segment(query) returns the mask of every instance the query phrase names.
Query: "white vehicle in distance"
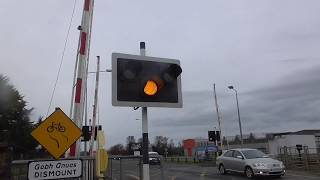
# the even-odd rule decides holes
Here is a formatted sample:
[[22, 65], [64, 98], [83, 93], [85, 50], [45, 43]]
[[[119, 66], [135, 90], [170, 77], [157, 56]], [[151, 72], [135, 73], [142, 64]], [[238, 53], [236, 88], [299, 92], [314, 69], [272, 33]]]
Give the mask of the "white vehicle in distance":
[[149, 152], [149, 164], [152, 165], [160, 165], [161, 163], [161, 156], [157, 153], [159, 152]]

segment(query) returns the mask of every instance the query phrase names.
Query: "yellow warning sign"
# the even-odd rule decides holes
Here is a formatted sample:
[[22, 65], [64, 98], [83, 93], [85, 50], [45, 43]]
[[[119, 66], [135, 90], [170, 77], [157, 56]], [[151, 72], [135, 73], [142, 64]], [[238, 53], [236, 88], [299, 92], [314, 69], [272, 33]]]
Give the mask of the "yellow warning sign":
[[53, 113], [38, 126], [31, 134], [42, 146], [46, 148], [49, 153], [56, 159], [59, 159], [61, 155], [65, 153], [70, 146], [77, 140], [81, 137], [82, 132], [66, 114], [60, 109], [55, 109], [57, 110]]

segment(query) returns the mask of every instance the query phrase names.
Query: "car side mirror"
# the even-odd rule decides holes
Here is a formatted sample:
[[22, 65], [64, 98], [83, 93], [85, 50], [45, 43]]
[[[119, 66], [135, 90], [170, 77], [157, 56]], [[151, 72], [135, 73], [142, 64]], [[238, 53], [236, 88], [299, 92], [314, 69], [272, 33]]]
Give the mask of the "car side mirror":
[[237, 159], [245, 159], [241, 156], [236, 156]]

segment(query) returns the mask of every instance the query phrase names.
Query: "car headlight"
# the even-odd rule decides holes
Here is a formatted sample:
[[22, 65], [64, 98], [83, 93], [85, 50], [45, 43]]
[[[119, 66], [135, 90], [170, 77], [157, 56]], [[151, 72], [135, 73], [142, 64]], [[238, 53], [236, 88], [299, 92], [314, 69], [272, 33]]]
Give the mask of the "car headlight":
[[254, 162], [253, 167], [260, 168], [267, 168], [267, 164], [263, 163], [255, 163]]

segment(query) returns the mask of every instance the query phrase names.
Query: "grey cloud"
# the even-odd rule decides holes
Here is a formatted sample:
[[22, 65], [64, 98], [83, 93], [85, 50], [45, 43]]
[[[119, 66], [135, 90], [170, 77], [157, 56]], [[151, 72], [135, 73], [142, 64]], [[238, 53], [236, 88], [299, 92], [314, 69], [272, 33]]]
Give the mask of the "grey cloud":
[[[280, 80], [275, 85], [242, 93], [239, 93], [239, 98], [241, 117], [243, 129], [245, 133], [254, 132], [267, 132], [288, 131], [294, 129], [312, 128], [320, 125], [318, 112], [320, 105], [320, 75], [320, 65], [311, 69], [307, 69], [296, 72]], [[157, 120], [154, 124], [158, 127], [158, 131], [173, 132], [178, 129], [184, 129], [195, 135], [202, 134], [205, 136], [205, 132], [217, 125], [217, 120], [212, 92], [206, 91], [200, 92], [187, 92], [184, 97], [185, 107], [181, 112], [177, 111], [173, 117], [165, 117], [157, 116]], [[233, 94], [225, 93], [218, 97], [222, 116], [222, 127], [226, 134], [232, 135], [238, 133], [238, 125], [235, 102]], [[197, 130], [202, 131], [202, 133], [195, 131]]]
[[[278, 85], [273, 87], [269, 88], [262, 89], [246, 93], [247, 96], [252, 95], [250, 99], [244, 107], [243, 110], [250, 112], [252, 108], [254, 113], [262, 113], [265, 117], [262, 123], [276, 125], [279, 123], [279, 125], [287, 123], [299, 123], [304, 122], [304, 127], [313, 127], [312, 125], [313, 123], [317, 124], [319, 121], [318, 113], [320, 105], [320, 97], [319, 93], [320, 89], [320, 75], [320, 66], [310, 69], [306, 70], [297, 72], [291, 76], [287, 76], [284, 80], [280, 81]], [[251, 120], [253, 116], [243, 116]]]
[[[217, 125], [212, 88], [212, 83], [216, 82], [222, 119], [222, 127], [227, 134], [234, 134], [238, 132], [238, 128], [234, 93], [226, 89], [226, 85], [232, 84], [239, 89], [239, 101], [244, 131], [276, 131], [284, 129], [310, 127], [313, 121], [316, 125], [318, 101], [317, 92], [319, 92], [317, 69], [308, 69], [304, 72], [298, 72], [302, 68], [309, 68], [318, 63], [320, 35], [319, 12], [319, 1], [284, 0], [238, 1], [232, 2], [207, 0], [201, 1], [152, 1], [112, 0], [108, 1], [96, 1], [95, 7], [90, 54], [90, 71], [95, 71], [95, 55], [101, 55], [101, 67], [110, 68], [110, 58], [112, 52], [139, 54], [139, 41], [146, 41], [148, 56], [179, 58], [183, 67], [182, 82], [184, 98], [184, 105], [183, 109], [149, 108], [150, 135], [166, 135], [175, 138], [205, 136], [207, 130]], [[58, 68], [68, 23], [72, 10], [73, 1], [33, 1], [5, 0], [0, 2], [1, 27], [0, 34], [2, 52], [0, 56], [0, 71], [11, 79], [13, 84], [25, 95], [30, 107], [34, 107], [34, 119], [46, 113], [53, 85]], [[101, 74], [99, 103], [101, 120], [107, 136], [107, 145], [123, 142], [128, 135], [141, 135], [141, 123], [135, 119], [141, 117], [140, 111], [134, 111], [130, 108], [111, 107], [111, 74]], [[81, 23], [82, 3], [78, 3], [63, 66], [51, 110], [58, 106], [68, 112], [70, 103], [72, 76], [79, 36], [77, 26]], [[94, 77], [90, 75], [88, 91], [88, 111], [91, 118], [93, 97]], [[285, 78], [279, 81], [274, 80]]]
[[[300, 63], [300, 64], [304, 63], [313, 62], [319, 62], [320, 58], [320, 57], [316, 58], [318, 57], [298, 57], [294, 58], [289, 58], [280, 60], [281, 62], [286, 63]], [[277, 61], [279, 61], [278, 59]]]
[[243, 104], [241, 109], [243, 122], [244, 121], [248, 123], [244, 123], [247, 128], [253, 130], [263, 129], [271, 131], [289, 130], [293, 128], [312, 128], [316, 125], [319, 125], [319, 120], [318, 113], [320, 105], [320, 98], [319, 94], [320, 88], [320, 76], [319, 78], [320, 70], [320, 66], [309, 69], [299, 71], [291, 75], [286, 77], [273, 86], [244, 93], [244, 95], [248, 97], [245, 104]]

